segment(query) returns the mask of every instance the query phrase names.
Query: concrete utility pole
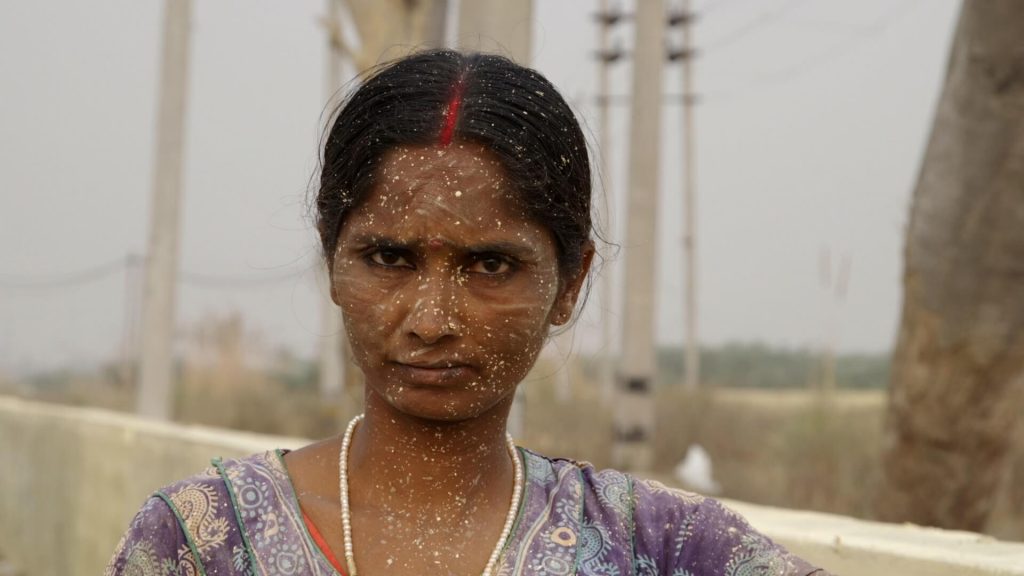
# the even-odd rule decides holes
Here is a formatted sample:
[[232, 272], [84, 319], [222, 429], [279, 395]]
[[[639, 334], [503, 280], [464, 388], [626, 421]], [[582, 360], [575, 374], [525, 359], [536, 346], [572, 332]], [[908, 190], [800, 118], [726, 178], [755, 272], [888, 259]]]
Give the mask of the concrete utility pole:
[[833, 394], [837, 388], [836, 369], [836, 351], [838, 346], [840, 310], [845, 301], [849, 282], [851, 261], [850, 254], [843, 254], [835, 273], [835, 278], [833, 282], [833, 271], [832, 252], [829, 247], [822, 250], [820, 262], [820, 284], [825, 297], [825, 326], [822, 338], [822, 346], [820, 378], [815, 383], [815, 391], [827, 395]]
[[186, 103], [191, 0], [165, 0], [164, 27], [157, 130], [149, 245], [143, 298], [142, 349], [138, 386], [137, 411], [140, 415], [165, 420], [171, 416], [176, 281], [178, 270], [180, 203], [184, 145], [184, 119]]
[[680, 9], [669, 18], [670, 26], [682, 26], [682, 46], [680, 50], [669, 52], [670, 60], [681, 60], [682, 66], [684, 157], [683, 161], [684, 179], [684, 217], [685, 323], [685, 388], [692, 391], [698, 389], [700, 379], [697, 298], [697, 262], [695, 144], [694, 111], [696, 97], [693, 87], [693, 63], [696, 52], [693, 47], [692, 33], [695, 17], [690, 8], [690, 0], [682, 0]]
[[137, 382], [138, 377], [139, 345], [139, 317], [141, 308], [142, 284], [142, 268], [146, 259], [134, 254], [127, 254], [125, 258], [124, 279], [125, 280], [122, 325], [121, 366], [121, 383]]
[[[599, 49], [597, 56], [599, 62], [598, 95], [599, 164], [601, 168], [602, 191], [604, 198], [604, 224], [610, 232], [613, 228], [612, 214], [614, 205], [612, 194], [614, 186], [612, 172], [609, 78], [610, 66], [624, 56], [623, 49], [611, 47], [611, 28], [623, 20], [625, 15], [617, 9], [613, 11], [609, 7], [609, 0], [601, 0], [600, 11], [596, 16], [599, 23]], [[602, 271], [602, 340], [601, 395], [605, 404], [610, 404], [614, 396], [615, 376], [615, 366], [613, 350], [613, 295], [614, 275], [608, 267]]]
[[406, 54], [415, 48], [444, 46], [447, 0], [347, 0], [346, 5], [362, 40], [360, 49], [351, 54], [356, 69], [361, 72], [380, 62], [392, 59]]
[[[321, 396], [328, 398], [337, 398], [345, 387], [344, 352], [345, 343], [341, 313], [330, 297], [331, 280], [329, 271], [321, 265], [319, 277], [321, 284], [321, 332], [319, 357], [319, 388]], [[341, 30], [339, 0], [327, 0], [328, 8], [325, 23], [328, 35], [325, 83], [325, 102], [329, 103], [341, 84], [341, 69], [345, 48]]]
[[622, 361], [618, 376], [612, 457], [615, 467], [633, 470], [649, 470], [653, 463], [654, 408], [653, 385], [655, 370], [654, 327], [654, 266], [656, 235], [656, 210], [659, 180], [659, 156], [663, 61], [665, 56], [665, 12], [662, 0], [637, 2], [632, 95], [632, 122], [630, 130], [629, 196], [626, 237], [625, 274], [631, 284], [624, 296]]
[[[458, 5], [458, 30], [457, 45], [464, 49], [496, 52], [506, 55], [518, 64], [529, 66], [531, 60], [532, 40], [532, 0], [462, 0]], [[522, 437], [525, 426], [526, 386], [518, 386], [507, 424], [508, 431], [515, 437]], [[559, 374], [560, 379], [559, 391], [568, 391], [568, 361]], [[566, 332], [559, 340], [558, 349], [571, 350], [571, 332]]]

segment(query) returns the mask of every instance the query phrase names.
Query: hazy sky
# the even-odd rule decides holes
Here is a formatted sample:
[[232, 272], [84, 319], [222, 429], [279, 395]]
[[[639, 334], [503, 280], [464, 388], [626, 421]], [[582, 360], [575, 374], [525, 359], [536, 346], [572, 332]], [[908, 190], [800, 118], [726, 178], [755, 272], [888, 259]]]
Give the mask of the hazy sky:
[[[695, 34], [702, 54], [694, 69], [702, 102], [697, 110], [700, 326], [705, 343], [758, 340], [786, 346], [818, 346], [832, 330], [842, 350], [881, 351], [892, 346], [899, 313], [902, 240], [909, 199], [927, 138], [959, 3], [953, 0], [704, 0]], [[0, 343], [0, 370], [19, 370], [113, 357], [121, 352], [127, 313], [135, 306], [125, 274], [98, 272], [95, 282], [65, 275], [145, 252], [153, 148], [162, 2], [151, 0], [0, 2]], [[313, 355], [318, 337], [315, 236], [305, 213], [307, 185], [314, 168], [324, 93], [324, 36], [316, 20], [324, 11], [323, 0], [194, 1], [181, 265], [188, 274], [179, 291], [178, 315], [182, 333], [201, 316], [239, 311], [264, 340]], [[596, 133], [595, 0], [536, 0], [533, 65], [549, 76]], [[659, 226], [657, 335], [662, 342], [681, 342], [682, 296], [680, 120], [678, 106], [668, 105], [664, 114], [663, 195]], [[614, 111], [611, 178], [614, 201], [622, 201], [626, 172], [628, 111], [620, 106]], [[848, 294], [841, 304], [822, 287], [823, 254], [827, 252], [834, 272], [845, 257], [851, 262]], [[604, 300], [596, 292], [579, 332], [595, 334]], [[629, 93], [630, 66], [620, 63], [613, 70], [613, 94]], [[678, 93], [679, 71], [668, 67], [665, 92]], [[632, 41], [628, 24], [616, 34], [626, 48]], [[622, 242], [622, 230], [615, 225], [611, 239]], [[66, 279], [64, 285], [31, 284]]]

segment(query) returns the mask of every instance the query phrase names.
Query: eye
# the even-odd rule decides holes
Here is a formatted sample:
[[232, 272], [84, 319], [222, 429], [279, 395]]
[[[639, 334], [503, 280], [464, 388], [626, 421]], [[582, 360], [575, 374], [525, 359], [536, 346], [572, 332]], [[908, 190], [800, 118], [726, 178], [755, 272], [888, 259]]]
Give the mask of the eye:
[[412, 266], [401, 253], [395, 250], [385, 249], [378, 249], [367, 255], [370, 262], [376, 265], [387, 268], [411, 268]]
[[489, 254], [477, 257], [474, 262], [466, 268], [466, 272], [488, 275], [500, 275], [509, 272], [512, 268], [512, 262], [506, 257], [499, 255]]

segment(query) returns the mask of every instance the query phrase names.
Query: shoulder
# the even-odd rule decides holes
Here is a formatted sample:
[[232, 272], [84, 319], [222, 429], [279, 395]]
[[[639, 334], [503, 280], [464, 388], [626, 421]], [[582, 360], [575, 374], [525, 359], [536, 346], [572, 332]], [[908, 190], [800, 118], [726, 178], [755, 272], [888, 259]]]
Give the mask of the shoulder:
[[[137, 568], [153, 569], [153, 573], [210, 573], [213, 567], [221, 568], [218, 573], [229, 574], [245, 569], [246, 552], [236, 520], [235, 494], [227, 474], [240, 475], [247, 468], [264, 468], [272, 465], [272, 458], [277, 458], [277, 452], [267, 452], [230, 460], [214, 459], [209, 467], [199, 473], [171, 483], [154, 492], [136, 514], [120, 542], [107, 568], [107, 576], [133, 572]], [[139, 573], [151, 573], [148, 569]]]
[[704, 503], [705, 498], [696, 494], [669, 488], [658, 482], [640, 479], [630, 474], [611, 468], [599, 469], [588, 462], [562, 458], [552, 458], [524, 450], [529, 478], [571, 478], [579, 484], [585, 507], [589, 515], [601, 516], [634, 517], [637, 509], [657, 509], [669, 519], [686, 517], [691, 509]]
[[633, 485], [636, 481], [632, 476], [613, 469], [598, 469], [588, 462], [569, 459], [548, 457], [528, 450], [522, 450], [525, 460], [527, 477], [532, 483], [547, 486], [551, 490], [560, 489], [567, 496], [581, 501], [585, 516], [595, 521], [603, 521], [622, 523], [633, 513]]
[[[769, 576], [802, 576], [812, 574], [823, 574], [752, 527], [743, 517], [715, 499], [665, 485], [657, 481], [644, 479], [613, 469], [598, 469], [586, 462], [544, 457], [528, 452], [527, 465], [534, 471], [546, 472], [553, 478], [577, 477], [583, 510], [583, 529], [595, 531], [593, 540], [609, 542], [609, 548], [621, 547], [631, 550], [633, 572], [639, 576], [659, 574], [682, 574], [694, 576], [714, 576], [749, 572]], [[605, 556], [609, 558], [615, 553], [610, 550]]]
[[181, 519], [183, 528], [188, 528], [188, 520], [203, 514], [208, 510], [220, 508], [220, 505], [230, 499], [226, 484], [218, 469], [220, 459], [215, 459], [208, 468], [197, 474], [178, 480], [155, 491], [152, 497], [163, 501], [175, 515]]
[[779, 576], [802, 576], [823, 573], [752, 527], [745, 518], [716, 499], [669, 487], [657, 481], [636, 479], [634, 483], [634, 520], [636, 543], [636, 552], [639, 574], [653, 574], [670, 567], [685, 574], [702, 575], [734, 574], [740, 572]]
[[238, 481], [243, 479], [251, 469], [259, 469], [269, 467], [276, 456], [275, 451], [250, 455], [237, 459], [213, 459], [210, 466], [201, 472], [169, 484], [156, 491], [152, 497], [163, 500], [177, 518], [187, 537], [194, 538], [200, 552], [219, 547], [229, 537], [230, 527], [235, 516], [235, 505], [239, 490]]
[[[123, 574], [195, 573], [196, 561], [172, 509], [159, 497], [153, 496], [148, 499], [137, 513], [119, 542], [105, 572], [105, 576], [111, 576]], [[191, 567], [191, 571], [185, 569], [183, 565]]]
[[273, 512], [279, 503], [275, 497], [288, 483], [287, 474], [278, 451], [267, 451], [236, 459], [213, 459], [210, 466], [202, 472], [159, 489], [154, 496], [165, 501], [175, 514], [183, 531], [198, 553], [204, 558], [226, 554], [238, 554], [233, 548], [244, 544], [239, 525], [259, 513]]

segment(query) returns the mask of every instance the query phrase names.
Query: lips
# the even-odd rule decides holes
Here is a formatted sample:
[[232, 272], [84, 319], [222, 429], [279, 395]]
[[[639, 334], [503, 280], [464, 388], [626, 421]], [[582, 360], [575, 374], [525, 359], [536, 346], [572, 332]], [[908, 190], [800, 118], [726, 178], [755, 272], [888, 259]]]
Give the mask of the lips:
[[401, 380], [411, 385], [426, 386], [439, 386], [461, 384], [472, 378], [472, 370], [470, 366], [453, 361], [436, 361], [434, 362], [418, 362], [412, 363], [394, 362], [393, 366], [398, 373]]

